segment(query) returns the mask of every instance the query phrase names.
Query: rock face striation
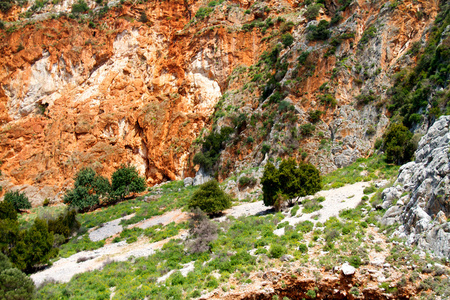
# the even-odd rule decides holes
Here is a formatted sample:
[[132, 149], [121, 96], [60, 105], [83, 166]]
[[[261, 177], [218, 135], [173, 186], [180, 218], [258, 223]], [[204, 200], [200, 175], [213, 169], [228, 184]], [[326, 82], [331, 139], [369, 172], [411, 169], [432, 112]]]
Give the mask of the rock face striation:
[[381, 206], [387, 210], [382, 220], [384, 225], [392, 225], [398, 222], [402, 224], [394, 233], [394, 235], [406, 238], [409, 244], [415, 244], [424, 249], [432, 250], [438, 256], [450, 258], [450, 224], [447, 220], [450, 216], [450, 157], [449, 149], [450, 135], [449, 129], [450, 123], [450, 116], [441, 116], [430, 128], [426, 134], [420, 139], [415, 156], [415, 161], [405, 164], [400, 168], [398, 177], [393, 186], [383, 191], [382, 196], [383, 202]]

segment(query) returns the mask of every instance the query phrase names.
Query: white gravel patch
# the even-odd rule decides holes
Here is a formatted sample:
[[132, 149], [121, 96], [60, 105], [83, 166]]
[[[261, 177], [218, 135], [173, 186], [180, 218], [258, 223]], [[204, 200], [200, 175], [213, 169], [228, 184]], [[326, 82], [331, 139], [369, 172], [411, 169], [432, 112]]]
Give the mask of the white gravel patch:
[[[318, 222], [324, 222], [333, 216], [338, 216], [340, 211], [344, 209], [355, 208], [359, 203], [364, 195], [363, 191], [365, 187], [370, 186], [371, 182], [357, 182], [357, 183], [334, 189], [321, 191], [312, 196], [308, 196], [308, 198], [314, 198], [322, 196], [326, 199], [324, 202], [320, 203], [324, 208], [309, 214], [302, 214], [302, 204], [296, 216], [292, 217], [288, 213], [288, 217], [284, 218], [281, 222], [289, 222], [290, 226], [306, 220], [309, 220], [315, 223]], [[223, 216], [215, 220], [220, 221], [225, 221], [227, 216], [231, 216], [236, 217], [252, 215], [263, 215], [271, 212], [271, 208], [264, 205], [263, 201], [257, 201], [259, 202], [248, 203], [233, 207], [225, 211]], [[280, 235], [284, 234], [284, 230], [279, 229], [273, 232]], [[317, 220], [311, 219], [318, 214], [319, 216]], [[300, 202], [305, 198], [300, 198], [299, 201]]]
[[[304, 214], [301, 212], [303, 208], [301, 204], [297, 214], [298, 215], [293, 217], [289, 216], [282, 220], [282, 222], [288, 222], [291, 226], [303, 221], [309, 220], [315, 223], [319, 222], [323, 223], [331, 217], [339, 215], [339, 212], [345, 209], [354, 209], [361, 201], [361, 199], [364, 195], [363, 191], [365, 187], [370, 186], [371, 182], [358, 182], [354, 184], [335, 189], [320, 191], [313, 196], [308, 198], [314, 198], [322, 196], [326, 199], [324, 202], [320, 203], [323, 207], [323, 208], [315, 212], [308, 214]], [[319, 214], [317, 221], [311, 218]]]
[[135, 215], [134, 213], [124, 217], [116, 219], [112, 221], [103, 224], [103, 226], [97, 229], [96, 229], [89, 233], [89, 238], [93, 241], [95, 242], [103, 240], [116, 234], [120, 233], [124, 230], [123, 229], [122, 225], [118, 224], [123, 220], [126, 220], [131, 218]]
[[151, 218], [129, 226], [129, 228], [136, 227], [143, 229], [158, 225], [166, 225], [172, 222], [179, 223], [183, 221], [183, 220], [187, 218], [187, 214], [183, 212], [179, 209], [173, 211], [171, 211], [164, 214], [163, 215], [155, 216]]

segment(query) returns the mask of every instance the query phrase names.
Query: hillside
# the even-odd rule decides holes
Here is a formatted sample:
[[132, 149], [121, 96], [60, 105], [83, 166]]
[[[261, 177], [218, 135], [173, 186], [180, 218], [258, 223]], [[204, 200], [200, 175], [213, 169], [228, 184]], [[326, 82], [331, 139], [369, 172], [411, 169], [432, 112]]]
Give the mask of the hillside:
[[[0, 152], [3, 187], [24, 190], [33, 200], [33, 205], [40, 205], [46, 197], [56, 202], [60, 200], [59, 192], [68, 186], [77, 170], [88, 165], [106, 176], [123, 163], [135, 164], [150, 184], [192, 176], [198, 168], [191, 160], [201, 149], [201, 137], [211, 136], [210, 130], [218, 135], [220, 128], [231, 127], [213, 149], [202, 147], [209, 159], [204, 168], [224, 179], [233, 171], [259, 165], [264, 158], [292, 156], [309, 161], [326, 173], [370, 154], [376, 139], [382, 135], [393, 112], [401, 109], [392, 104], [392, 87], [400, 79], [393, 75], [412, 66], [424, 55], [439, 55], [445, 66], [448, 56], [443, 56], [448, 43], [445, 27], [448, 22], [444, 15], [433, 25], [441, 4], [436, 1], [326, 1], [318, 3], [283, 1], [252, 2], [178, 1], [88, 3], [86, 12], [74, 13], [71, 1], [56, 1], [16, 6], [3, 15], [4, 25], [0, 38], [1, 59], [0, 94], [2, 127]], [[436, 103], [434, 114], [446, 109], [445, 91], [436, 86], [437, 96], [424, 99], [413, 113], [427, 114]], [[441, 44], [439, 52], [423, 52], [430, 36]], [[449, 76], [440, 67], [426, 76]], [[419, 131], [423, 132], [429, 124], [426, 120]]]

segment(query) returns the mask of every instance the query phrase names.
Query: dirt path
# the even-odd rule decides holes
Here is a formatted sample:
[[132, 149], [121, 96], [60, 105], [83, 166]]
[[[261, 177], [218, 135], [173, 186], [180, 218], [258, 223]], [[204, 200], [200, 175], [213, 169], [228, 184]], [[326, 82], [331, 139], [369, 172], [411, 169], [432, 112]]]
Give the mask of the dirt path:
[[108, 244], [101, 248], [90, 251], [82, 251], [67, 258], [63, 258], [57, 261], [49, 268], [40, 272], [31, 275], [31, 277], [37, 286], [41, 285], [44, 281], [69, 282], [74, 275], [81, 273], [100, 269], [109, 262], [116, 261], [126, 261], [130, 256], [137, 257], [149, 256], [159, 249], [166, 243], [172, 239], [187, 237], [187, 231], [182, 229], [178, 235], [164, 240], [153, 243], [149, 243], [147, 238], [143, 237], [136, 242], [128, 244], [124, 241], [112, 244]]
[[[357, 182], [357, 183], [334, 189], [321, 191], [312, 196], [307, 197], [312, 198], [323, 196], [326, 200], [320, 204], [324, 207], [323, 208], [315, 212], [308, 214], [301, 214], [302, 205], [299, 210], [296, 217], [286, 217], [283, 221], [288, 221], [290, 225], [294, 225], [302, 221], [309, 220], [313, 222], [323, 222], [333, 216], [337, 216], [342, 209], [355, 208], [361, 200], [364, 195], [363, 191], [365, 187], [370, 186], [370, 182]], [[225, 221], [227, 216], [231, 216], [236, 217], [252, 215], [263, 215], [271, 212], [270, 208], [264, 205], [263, 201], [257, 201], [259, 202], [248, 203], [230, 208], [229, 210], [225, 211], [224, 216], [216, 219], [218, 221]], [[311, 219], [318, 214], [318, 220]], [[300, 197], [299, 202], [304, 199]]]

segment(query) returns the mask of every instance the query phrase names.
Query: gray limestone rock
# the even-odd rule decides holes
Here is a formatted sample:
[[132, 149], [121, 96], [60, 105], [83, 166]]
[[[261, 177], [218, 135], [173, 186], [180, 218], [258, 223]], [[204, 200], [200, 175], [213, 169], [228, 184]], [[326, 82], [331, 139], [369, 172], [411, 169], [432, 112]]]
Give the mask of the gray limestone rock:
[[[450, 134], [449, 130], [450, 124], [450, 116], [442, 116], [431, 126], [426, 134], [420, 139], [415, 155], [415, 161], [407, 163], [400, 168], [398, 177], [393, 187], [385, 189], [382, 194], [383, 202], [381, 206], [387, 210], [381, 221], [386, 225], [391, 225], [398, 222], [402, 225], [394, 232], [394, 236], [406, 237], [408, 244], [415, 244], [424, 249], [433, 251], [435, 255], [450, 258], [450, 226], [447, 220], [450, 215], [450, 204], [448, 200], [450, 193], [450, 158], [449, 150]], [[396, 205], [392, 206], [393, 201], [400, 199]], [[409, 194], [400, 198], [403, 192], [408, 192]]]

